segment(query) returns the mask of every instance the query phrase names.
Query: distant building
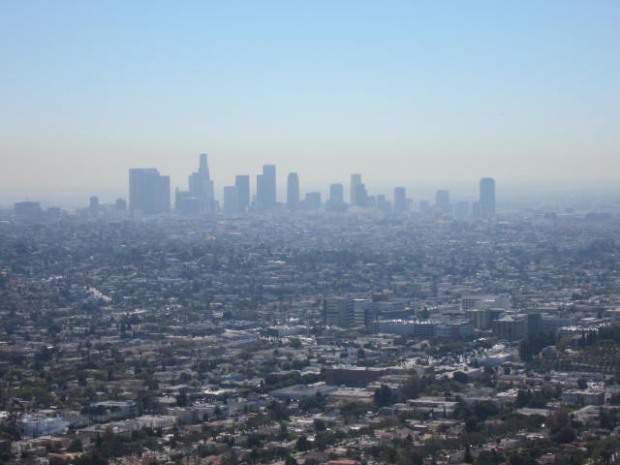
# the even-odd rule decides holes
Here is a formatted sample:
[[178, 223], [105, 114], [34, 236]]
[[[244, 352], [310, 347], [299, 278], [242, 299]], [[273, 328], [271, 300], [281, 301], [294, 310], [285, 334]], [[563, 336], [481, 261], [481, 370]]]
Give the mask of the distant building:
[[495, 188], [495, 179], [487, 177], [480, 180], [479, 193], [479, 214], [481, 218], [489, 219], [495, 217], [496, 211]]
[[287, 205], [288, 209], [292, 210], [296, 210], [299, 208], [300, 196], [300, 188], [299, 177], [297, 173], [291, 172], [293, 173], [289, 173], [287, 180]]
[[450, 339], [454, 340], [471, 338], [474, 334], [475, 327], [473, 323], [464, 321], [445, 321], [435, 325], [435, 337], [442, 339]]
[[129, 189], [129, 204], [131, 213], [140, 212], [147, 215], [161, 214], [170, 212], [170, 180], [169, 176], [161, 176], [156, 168], [147, 168], [143, 169], [129, 169], [130, 184]]
[[343, 211], [346, 209], [346, 205], [344, 201], [344, 188], [343, 184], [331, 184], [330, 186], [329, 197], [326, 203], [326, 209], [329, 211]]
[[396, 187], [394, 190], [394, 213], [403, 213], [407, 212], [408, 208], [407, 200], [406, 195], [406, 187]]
[[14, 213], [17, 215], [26, 217], [31, 218], [35, 218], [40, 216], [42, 212], [41, 205], [37, 202], [26, 201], [22, 202], [18, 202], [14, 204]]
[[108, 401], [103, 401], [90, 404], [88, 411], [91, 421], [102, 423], [114, 420], [118, 420], [136, 417], [138, 413], [137, 404], [133, 400], [115, 401], [110, 400]]
[[56, 412], [49, 412], [49, 414], [38, 412], [24, 414], [19, 422], [19, 426], [26, 437], [36, 437], [59, 433], [66, 429], [68, 423], [61, 418]]
[[528, 320], [526, 315], [505, 315], [493, 321], [491, 325], [493, 333], [496, 337], [510, 341], [517, 341], [528, 336]]
[[321, 194], [318, 192], [308, 192], [305, 197], [304, 204], [305, 208], [309, 210], [316, 210], [320, 209], [322, 205], [321, 198]]
[[386, 199], [385, 195], [378, 195], [376, 198], [375, 208], [381, 211], [386, 213], [391, 212], [392, 208], [392, 205], [390, 201]]
[[196, 215], [202, 212], [203, 204], [198, 198], [194, 196], [188, 191], [180, 191], [178, 188], [175, 193], [175, 210], [180, 213], [188, 215]]
[[362, 179], [361, 174], [352, 174], [351, 176], [350, 189], [350, 202], [351, 206], [356, 206], [356, 192], [357, 186], [362, 184]]
[[558, 316], [547, 314], [543, 314], [541, 320], [541, 331], [545, 333], [549, 333], [558, 334], [562, 328], [575, 325], [576, 324], [576, 320], [572, 318], [565, 318]]
[[451, 209], [450, 199], [450, 195], [448, 190], [437, 190], [435, 197], [435, 209], [437, 213], [441, 214], [445, 214], [450, 213]]
[[602, 390], [596, 390], [590, 389], [588, 390], [566, 390], [562, 392], [562, 401], [568, 403], [578, 405], [603, 405], [605, 400], [605, 392]]
[[469, 321], [473, 323], [476, 329], [483, 330], [487, 330], [491, 328], [491, 324], [494, 318], [501, 316], [489, 308], [480, 308], [478, 309], [471, 309], [466, 311], [466, 316]]
[[354, 190], [353, 195], [354, 193], [352, 205], [357, 207], [366, 208], [370, 206], [370, 202], [368, 194], [365, 185], [361, 183], [355, 184], [353, 188]]
[[223, 193], [224, 197], [224, 212], [231, 214], [237, 213], [241, 212], [239, 194], [239, 189], [235, 186], [226, 186]]
[[91, 216], [96, 217], [99, 215], [100, 204], [99, 203], [99, 198], [96, 196], [91, 196], [89, 200], [89, 212]]
[[327, 385], [338, 386], [356, 386], [361, 387], [378, 380], [382, 377], [390, 374], [391, 370], [388, 368], [362, 367], [328, 367], [325, 369], [326, 383]]
[[434, 337], [437, 322], [428, 320], [423, 321], [415, 320], [391, 319], [381, 319], [374, 324], [376, 333], [396, 334], [401, 336], [420, 337]]
[[461, 309], [466, 310], [495, 307], [508, 308], [510, 307], [510, 296], [506, 294], [496, 295], [472, 294], [463, 294], [461, 297]]
[[199, 170], [191, 174], [189, 178], [189, 196], [199, 200], [201, 212], [215, 212], [214, 184], [210, 177], [207, 154], [202, 154], [200, 154], [199, 163]]
[[354, 314], [354, 300], [349, 298], [339, 297], [334, 297], [325, 299], [325, 321], [327, 325], [338, 326], [344, 328], [352, 327], [355, 321]]
[[237, 175], [235, 179], [235, 186], [237, 189], [239, 208], [240, 212], [245, 212], [249, 209], [250, 203], [250, 177], [247, 175]]
[[426, 215], [430, 215], [432, 212], [431, 203], [427, 200], [421, 200], [419, 204], [419, 209], [422, 214]]
[[262, 211], [267, 211], [275, 209], [277, 204], [276, 195], [276, 169], [275, 165], [263, 165], [263, 173], [257, 176], [257, 185], [256, 204], [258, 209]]

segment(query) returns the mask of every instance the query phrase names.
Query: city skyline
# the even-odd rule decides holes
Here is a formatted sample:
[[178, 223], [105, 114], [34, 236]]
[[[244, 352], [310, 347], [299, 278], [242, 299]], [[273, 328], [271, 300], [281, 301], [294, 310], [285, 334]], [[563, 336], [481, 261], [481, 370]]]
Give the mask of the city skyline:
[[[458, 217], [463, 217], [463, 208], [475, 217], [488, 218], [496, 215], [495, 177], [485, 176], [455, 184], [433, 184], [429, 181], [418, 184], [408, 182], [403, 185], [367, 183], [365, 173], [350, 173], [347, 181], [327, 182], [328, 177], [320, 184], [306, 183], [305, 173], [283, 172], [273, 164], [262, 164], [260, 172], [236, 174], [231, 179], [221, 182], [211, 175], [207, 159], [212, 156], [202, 152], [198, 157], [198, 170], [184, 175], [188, 182], [176, 182], [171, 176], [154, 166], [128, 169], [130, 181], [122, 190], [105, 190], [87, 189], [71, 197], [62, 195], [38, 197], [36, 192], [0, 197], [0, 208], [10, 208], [19, 202], [35, 203], [44, 207], [83, 208], [85, 199], [95, 199], [102, 204], [110, 205], [120, 202], [127, 202], [133, 212], [131, 182], [132, 172], [154, 173], [165, 180], [169, 194], [169, 205], [159, 212], [175, 211], [189, 214], [222, 212], [229, 213], [238, 213], [250, 211], [268, 211], [285, 206], [290, 210], [289, 187], [292, 175], [296, 186], [299, 205], [304, 210], [304, 203], [319, 205], [329, 211], [342, 211], [342, 206], [367, 207], [392, 210], [398, 212], [424, 210], [430, 205], [454, 214]], [[542, 183], [535, 187], [511, 184], [501, 180], [500, 204], [504, 207], [519, 208], [540, 204], [554, 205], [569, 209], [576, 206], [582, 208], [607, 208], [619, 199], [619, 191], [600, 185], [590, 189], [575, 185], [565, 190]], [[261, 180], [266, 177], [266, 186], [259, 195]], [[354, 197], [354, 187], [361, 188], [357, 194], [360, 198]], [[196, 165], [196, 154], [193, 158]]]
[[[407, 188], [402, 186], [394, 186], [392, 195], [378, 194], [370, 195], [364, 183], [362, 174], [354, 173], [350, 175], [350, 184], [348, 188], [349, 202], [344, 201], [345, 185], [340, 183], [332, 183], [327, 186], [329, 193], [323, 202], [322, 194], [326, 186], [319, 190], [308, 188], [302, 190], [299, 172], [288, 172], [285, 185], [278, 184], [276, 164], [263, 164], [261, 173], [255, 175], [255, 184], [251, 183], [252, 174], [238, 174], [234, 176], [235, 185], [225, 185], [220, 188], [221, 195], [215, 195], [216, 190], [214, 182], [211, 178], [208, 162], [208, 154], [202, 152], [199, 156], [199, 170], [189, 175], [189, 190], [182, 190], [177, 187], [173, 192], [170, 187], [170, 176], [161, 176], [157, 168], [130, 168], [129, 173], [129, 199], [130, 211], [141, 210], [133, 206], [141, 202], [134, 199], [148, 196], [135, 194], [147, 190], [159, 192], [160, 178], [166, 180], [168, 196], [173, 204], [172, 210], [188, 214], [202, 214], [220, 211], [227, 213], [241, 213], [250, 211], [267, 212], [283, 206], [290, 211], [302, 209], [317, 209], [323, 207], [330, 211], [342, 211], [345, 206], [364, 208], [388, 209], [398, 213], [409, 211], [412, 199], [407, 197]], [[480, 180], [480, 188], [477, 201], [471, 205], [480, 204], [480, 211], [474, 215], [486, 218], [495, 217], [495, 179], [483, 176]], [[453, 207], [448, 189], [437, 189], [435, 193], [435, 207], [447, 214]], [[147, 209], [152, 213], [166, 213], [171, 210], [170, 206], [157, 209], [151, 206]], [[141, 180], [146, 176], [150, 179], [154, 175], [153, 186]], [[149, 199], [144, 198], [141, 203], [149, 203]], [[91, 203], [94, 198], [99, 203], [99, 197], [91, 197]], [[482, 188], [490, 183], [492, 188]]]
[[100, 195], [106, 190], [126, 192], [126, 170], [136, 166], [154, 166], [171, 177], [174, 190], [194, 167], [194, 154], [207, 149], [219, 166], [212, 176], [217, 186], [227, 185], [236, 173], [257, 173], [265, 162], [277, 165], [281, 173], [300, 172], [307, 187], [342, 182], [352, 173], [363, 173], [368, 186], [402, 185], [410, 189], [423, 183], [449, 188], [490, 174], [506, 186], [526, 185], [537, 189], [617, 187], [619, 137], [616, 128], [620, 115], [620, 67], [615, 55], [620, 43], [616, 28], [620, 5], [616, 2], [455, 2], [432, 4], [353, 2], [298, 4], [279, 3], [220, 5], [191, 1], [178, 6], [140, 2], [72, 3], [74, 2], [4, 2], [0, 7], [1, 48], [8, 71], [0, 88], [0, 160], [0, 200], [28, 195], [49, 198], [65, 195]]

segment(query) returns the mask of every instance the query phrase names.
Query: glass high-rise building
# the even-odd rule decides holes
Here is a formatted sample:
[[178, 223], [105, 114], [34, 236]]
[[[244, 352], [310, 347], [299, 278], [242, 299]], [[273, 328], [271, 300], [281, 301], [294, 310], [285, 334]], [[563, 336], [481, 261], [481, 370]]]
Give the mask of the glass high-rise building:
[[394, 190], [394, 212], [398, 213], [402, 213], [407, 212], [408, 208], [406, 196], [406, 187], [395, 187]]
[[224, 203], [224, 212], [233, 214], [240, 212], [239, 201], [239, 189], [235, 186], [225, 186], [223, 191]]
[[138, 211], [148, 215], [166, 213], [170, 212], [170, 180], [169, 176], [161, 176], [156, 168], [147, 168], [143, 169], [129, 169], [129, 206], [132, 214]]
[[275, 165], [263, 165], [263, 173], [257, 176], [257, 187], [256, 202], [259, 209], [265, 211], [275, 209], [277, 203], [276, 200], [276, 169]]
[[329, 203], [335, 206], [344, 204], [344, 186], [338, 183], [336, 184], [330, 184], [330, 192]]
[[200, 210], [204, 212], [212, 212], [215, 210], [214, 189], [214, 184], [210, 177], [210, 172], [208, 166], [207, 154], [200, 154], [199, 163], [199, 170], [191, 174], [189, 178], [189, 195], [199, 200]]
[[239, 212], [245, 212], [249, 209], [250, 201], [250, 179], [249, 175], [237, 175], [235, 179], [235, 186], [237, 189], [238, 202]]
[[362, 178], [361, 174], [352, 174], [351, 176], [350, 191], [350, 202], [351, 206], [357, 206], [357, 193], [358, 189], [357, 186], [362, 185]]
[[480, 180], [479, 201], [479, 213], [481, 218], [493, 218], [496, 213], [496, 205], [495, 182], [494, 178], [486, 177]]
[[290, 210], [294, 210], [298, 209], [300, 200], [300, 190], [299, 177], [297, 173], [293, 172], [289, 174], [287, 180], [287, 206]]

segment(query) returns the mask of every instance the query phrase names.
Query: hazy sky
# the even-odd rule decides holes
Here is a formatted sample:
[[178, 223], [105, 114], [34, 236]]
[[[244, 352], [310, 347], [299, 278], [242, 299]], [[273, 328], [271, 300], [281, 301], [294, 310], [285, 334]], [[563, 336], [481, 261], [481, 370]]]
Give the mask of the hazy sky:
[[258, 174], [263, 163], [276, 163], [281, 184], [290, 170], [300, 173], [302, 189], [348, 181], [350, 172], [362, 173], [372, 195], [372, 185], [404, 185], [413, 190], [420, 184], [470, 183], [475, 191], [479, 177], [492, 176], [505, 185], [516, 181], [617, 184], [620, 170], [620, 1], [566, 0], [293, 1], [184, 1], [4, 0], [0, 2], [0, 158], [0, 195], [76, 192], [126, 194], [129, 167], [154, 167], [171, 176], [173, 186], [187, 187], [187, 175], [197, 167], [199, 153], [207, 151], [218, 195], [239, 174]]

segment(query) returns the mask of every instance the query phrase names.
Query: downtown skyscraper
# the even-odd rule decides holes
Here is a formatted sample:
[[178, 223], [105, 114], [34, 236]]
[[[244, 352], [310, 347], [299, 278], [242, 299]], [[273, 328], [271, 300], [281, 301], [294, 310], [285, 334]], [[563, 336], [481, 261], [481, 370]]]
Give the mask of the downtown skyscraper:
[[495, 179], [488, 177], [480, 179], [479, 192], [479, 207], [480, 217], [488, 219], [495, 217], [496, 211], [495, 184]]
[[291, 210], [296, 210], [299, 208], [300, 196], [300, 190], [299, 177], [297, 173], [293, 172], [289, 174], [287, 180], [287, 207]]
[[156, 168], [135, 168], [129, 170], [129, 206], [131, 214], [133, 215], [139, 212], [143, 214], [150, 215], [165, 213], [170, 212], [170, 180], [169, 176], [161, 176]]
[[263, 165], [263, 173], [257, 176], [257, 184], [256, 205], [259, 211], [265, 211], [274, 210], [277, 204], [276, 197], [276, 169], [275, 165]]
[[199, 163], [199, 167], [198, 171], [191, 174], [189, 178], [189, 195], [197, 199], [199, 203], [201, 212], [211, 212], [215, 211], [214, 184], [210, 177], [207, 154], [200, 154]]

